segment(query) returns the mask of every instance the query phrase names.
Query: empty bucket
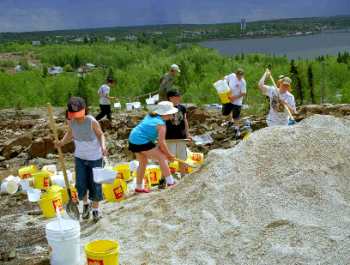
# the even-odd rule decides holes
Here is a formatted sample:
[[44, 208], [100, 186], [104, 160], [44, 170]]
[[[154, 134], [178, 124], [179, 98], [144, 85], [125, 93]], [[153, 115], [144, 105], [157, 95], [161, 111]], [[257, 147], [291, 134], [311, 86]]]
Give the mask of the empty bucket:
[[56, 212], [58, 208], [59, 211], [63, 211], [62, 195], [60, 191], [51, 191], [43, 194], [39, 202], [39, 205], [43, 213], [43, 215], [47, 218], [52, 218], [56, 216]]
[[27, 190], [28, 201], [33, 202], [38, 202], [40, 200], [41, 194], [41, 190], [37, 189], [33, 189], [31, 188]]
[[42, 170], [47, 171], [53, 174], [56, 174], [57, 173], [57, 169], [56, 165], [52, 164], [50, 165], [45, 165], [42, 169]]
[[116, 179], [117, 174], [116, 172], [112, 170], [107, 168], [103, 168], [99, 167], [100, 168], [93, 168], [93, 178], [95, 183], [100, 183], [98, 184], [107, 183], [113, 183], [114, 179]]
[[34, 188], [39, 189], [45, 189], [45, 190], [49, 188], [51, 183], [50, 174], [51, 176], [50, 172], [46, 171], [42, 170], [44, 171], [41, 171], [37, 172], [32, 175], [34, 180]]
[[79, 222], [69, 219], [57, 219], [46, 224], [46, 236], [48, 243], [52, 250], [51, 255], [50, 261], [51, 265], [80, 265], [80, 227]]
[[32, 174], [38, 171], [38, 169], [35, 165], [31, 165], [29, 166], [23, 167], [18, 170], [19, 177], [23, 179], [32, 177]]
[[1, 187], [1, 193], [15, 194], [18, 190], [19, 185], [16, 181], [12, 180], [8, 181], [6, 181], [2, 182]]
[[133, 107], [133, 103], [126, 103], [126, 110], [128, 111], [132, 111]]
[[22, 181], [21, 179], [19, 183], [22, 189], [22, 191], [27, 191], [31, 188], [30, 185], [30, 180], [28, 179], [23, 179]]
[[119, 258], [119, 246], [118, 242], [110, 240], [96, 240], [85, 245], [85, 250], [87, 258], [87, 265], [119, 265], [118, 256]]

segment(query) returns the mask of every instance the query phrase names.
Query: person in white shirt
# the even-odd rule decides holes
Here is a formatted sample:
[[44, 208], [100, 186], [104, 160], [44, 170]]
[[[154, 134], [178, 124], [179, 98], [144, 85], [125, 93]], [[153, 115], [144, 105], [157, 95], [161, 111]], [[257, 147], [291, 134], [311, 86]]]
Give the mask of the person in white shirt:
[[109, 96], [110, 91], [115, 82], [113, 79], [109, 78], [108, 77], [106, 84], [104, 84], [100, 87], [98, 91], [100, 108], [100, 113], [94, 118], [98, 121], [102, 119], [103, 117], [107, 116], [108, 119], [111, 120], [111, 100], [116, 98], [114, 97]]
[[241, 69], [237, 69], [235, 73], [232, 73], [224, 77], [224, 80], [226, 80], [230, 89], [231, 89], [231, 96], [229, 96], [231, 102], [229, 103], [223, 104], [222, 109], [222, 114], [225, 116], [229, 116], [232, 112], [232, 120], [227, 123], [229, 124], [231, 123], [235, 125], [235, 129], [237, 134], [239, 131], [238, 122], [240, 118], [241, 110], [243, 101], [243, 97], [246, 95], [247, 91], [246, 85], [246, 81], [244, 78], [244, 71]]
[[267, 124], [269, 127], [274, 126], [283, 126], [288, 125], [289, 119], [289, 114], [286, 109], [287, 107], [292, 114], [296, 112], [296, 108], [294, 96], [290, 92], [292, 80], [288, 77], [284, 76], [282, 79], [278, 80], [279, 87], [277, 88], [273, 86], [269, 86], [265, 85], [265, 81], [271, 74], [269, 70], [267, 70], [262, 77], [258, 84], [259, 88], [263, 94], [269, 97], [270, 101], [270, 108], [269, 113], [267, 117]]

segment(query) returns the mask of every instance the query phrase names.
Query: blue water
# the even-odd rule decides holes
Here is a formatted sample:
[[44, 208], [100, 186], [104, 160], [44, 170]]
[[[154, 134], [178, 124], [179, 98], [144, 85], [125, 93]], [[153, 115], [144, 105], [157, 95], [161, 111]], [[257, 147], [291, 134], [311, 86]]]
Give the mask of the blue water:
[[339, 52], [350, 51], [350, 31], [346, 32], [330, 32], [312, 35], [287, 37], [276, 37], [256, 39], [234, 39], [218, 41], [207, 41], [199, 43], [204, 47], [217, 49], [222, 55], [234, 55], [242, 53], [263, 53], [273, 55], [285, 55], [291, 59], [296, 59], [300, 58], [307, 59], [311, 59], [323, 55], [335, 55]]

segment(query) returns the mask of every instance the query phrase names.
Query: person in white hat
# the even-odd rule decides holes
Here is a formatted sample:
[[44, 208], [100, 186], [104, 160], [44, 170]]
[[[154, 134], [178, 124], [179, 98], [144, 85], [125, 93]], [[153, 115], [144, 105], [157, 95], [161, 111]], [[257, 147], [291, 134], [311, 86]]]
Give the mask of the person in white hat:
[[170, 90], [174, 90], [173, 85], [175, 78], [177, 75], [177, 74], [181, 72], [179, 66], [176, 64], [172, 64], [168, 73], [167, 73], [161, 78], [159, 90], [159, 100], [162, 101], [166, 101], [167, 99], [167, 94]]
[[[173, 186], [175, 182], [172, 176], [168, 165], [168, 161], [172, 161], [175, 157], [169, 150], [165, 141], [166, 131], [166, 121], [172, 119], [173, 115], [178, 112], [178, 109], [174, 107], [173, 103], [168, 101], [160, 101], [157, 105], [155, 110], [147, 115], [135, 128], [133, 128], [129, 136], [129, 150], [134, 152], [139, 163], [139, 166], [137, 172], [137, 179], [135, 192], [140, 193], [147, 193], [151, 191], [144, 188], [143, 181], [148, 159], [157, 160], [159, 163], [162, 173], [163, 178], [165, 178], [167, 186]], [[158, 139], [158, 145], [154, 144]]]
[[278, 81], [278, 87], [270, 86], [265, 85], [265, 81], [271, 74], [269, 70], [267, 70], [262, 77], [258, 84], [259, 88], [263, 94], [269, 97], [270, 101], [270, 108], [269, 113], [266, 120], [269, 127], [273, 126], [288, 125], [289, 121], [289, 113], [285, 110], [286, 106], [292, 114], [296, 112], [296, 107], [295, 100], [294, 96], [290, 93], [292, 80], [286, 76], [279, 76], [281, 77]]

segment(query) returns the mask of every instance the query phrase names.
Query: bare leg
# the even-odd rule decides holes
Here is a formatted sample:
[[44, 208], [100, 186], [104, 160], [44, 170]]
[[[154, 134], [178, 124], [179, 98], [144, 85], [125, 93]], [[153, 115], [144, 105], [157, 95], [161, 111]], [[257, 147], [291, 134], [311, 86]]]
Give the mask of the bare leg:
[[169, 170], [168, 162], [165, 155], [163, 154], [159, 148], [160, 147], [157, 147], [150, 150], [142, 152], [147, 158], [153, 159], [158, 161], [162, 172], [163, 177], [167, 177], [171, 175], [170, 168]]
[[142, 153], [136, 153], [136, 158], [139, 162], [139, 166], [137, 170], [137, 176], [136, 183], [138, 187], [142, 186], [144, 176], [148, 160], [147, 156], [143, 153], [145, 152], [140, 152]]

